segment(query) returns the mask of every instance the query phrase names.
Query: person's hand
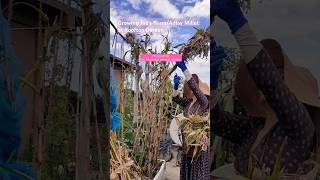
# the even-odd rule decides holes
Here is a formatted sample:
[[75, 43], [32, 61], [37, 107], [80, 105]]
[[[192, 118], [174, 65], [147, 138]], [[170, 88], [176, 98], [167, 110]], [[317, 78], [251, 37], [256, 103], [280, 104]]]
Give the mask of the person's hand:
[[182, 61], [178, 62], [176, 62], [176, 64], [182, 71], [183, 73], [186, 69], [187, 70], [186, 64], [185, 63], [183, 59]]
[[227, 23], [232, 33], [234, 33], [238, 31], [247, 21], [242, 12], [240, 6], [238, 2], [238, 0], [212, 0], [212, 6], [213, 14], [216, 15]]
[[211, 68], [210, 66], [211, 74], [211, 78], [210, 78], [212, 83], [211, 86], [214, 91], [216, 89], [218, 85], [218, 81], [222, 66], [224, 58], [226, 57], [226, 55], [223, 48], [222, 47], [218, 47], [214, 45], [212, 52], [212, 54], [211, 58], [213, 62], [212, 64], [211, 62]]
[[181, 79], [181, 77], [176, 74], [175, 73], [174, 80], [174, 89], [177, 90], [178, 90]]

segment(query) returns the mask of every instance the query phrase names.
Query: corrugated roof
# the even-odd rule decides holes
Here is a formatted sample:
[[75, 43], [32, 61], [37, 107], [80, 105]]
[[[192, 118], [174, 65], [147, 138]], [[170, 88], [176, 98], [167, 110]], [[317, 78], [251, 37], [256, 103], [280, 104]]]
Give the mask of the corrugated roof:
[[128, 69], [126, 68], [130, 68], [134, 69], [135, 67], [135, 65], [127, 61], [115, 56], [111, 54], [110, 53], [111, 66], [115, 68], [113, 69], [119, 69], [119, 70], [123, 68]]

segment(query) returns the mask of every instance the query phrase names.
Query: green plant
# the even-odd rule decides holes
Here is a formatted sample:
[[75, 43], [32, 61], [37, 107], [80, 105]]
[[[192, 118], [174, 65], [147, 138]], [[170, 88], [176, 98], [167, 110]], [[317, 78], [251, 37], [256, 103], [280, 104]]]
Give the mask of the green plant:
[[124, 92], [124, 98], [125, 96], [124, 103], [124, 108], [122, 114], [122, 123], [121, 136], [119, 137], [123, 143], [124, 142], [128, 147], [133, 147], [134, 138], [134, 134], [132, 130], [134, 128], [133, 117], [133, 100], [132, 91], [128, 89], [125, 89]]
[[74, 144], [75, 134], [74, 129], [75, 129], [72, 116], [69, 110], [69, 104], [67, 95], [63, 88], [60, 87], [55, 89], [55, 96], [56, 100], [55, 105], [52, 110], [52, 118], [55, 121], [47, 123], [46, 127], [48, 127], [47, 132], [47, 142], [45, 150], [45, 160], [44, 167], [41, 169], [42, 173], [42, 179], [73, 179], [73, 172], [72, 167], [70, 170], [70, 166], [74, 161]]

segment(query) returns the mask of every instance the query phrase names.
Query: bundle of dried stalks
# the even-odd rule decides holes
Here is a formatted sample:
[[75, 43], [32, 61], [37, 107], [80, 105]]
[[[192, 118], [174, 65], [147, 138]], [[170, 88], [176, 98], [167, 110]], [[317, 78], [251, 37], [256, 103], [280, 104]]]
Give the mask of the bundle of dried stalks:
[[198, 155], [200, 151], [205, 151], [208, 149], [210, 141], [209, 139], [210, 123], [210, 114], [208, 113], [202, 116], [196, 115], [191, 115], [188, 117], [183, 118], [185, 119], [180, 120], [178, 124], [181, 131], [185, 138], [183, 139], [184, 141], [183, 143], [187, 145], [187, 151], [192, 153], [193, 154], [193, 158], [197, 155]]
[[124, 179], [129, 180], [141, 180], [140, 175], [141, 174], [140, 169], [130, 157], [129, 152], [127, 148], [123, 143], [116, 141], [112, 138], [110, 140], [111, 149], [110, 153], [111, 157], [110, 165], [111, 169], [110, 179], [113, 180], [120, 180]]
[[196, 29], [196, 32], [193, 37], [189, 39], [186, 45], [182, 47], [182, 52], [184, 61], [185, 60], [190, 61], [194, 60], [195, 57], [199, 56], [203, 58], [207, 58], [208, 57], [209, 49], [210, 33], [209, 28], [205, 29]]

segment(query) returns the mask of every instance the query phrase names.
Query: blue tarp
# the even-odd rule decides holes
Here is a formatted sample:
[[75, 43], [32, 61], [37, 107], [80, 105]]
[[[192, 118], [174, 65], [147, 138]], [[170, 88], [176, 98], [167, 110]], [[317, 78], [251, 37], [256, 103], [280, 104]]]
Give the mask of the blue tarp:
[[117, 105], [118, 89], [118, 84], [114, 76], [112, 68], [110, 66], [110, 87], [109, 91], [110, 99], [110, 128], [114, 131], [118, 130], [121, 125], [120, 120], [121, 116], [120, 113], [116, 112]]
[[18, 172], [25, 174], [35, 179], [35, 173], [28, 167], [23, 165], [16, 162], [16, 155], [19, 148], [20, 143], [21, 139], [20, 135], [21, 125], [21, 120], [24, 108], [24, 100], [20, 92], [20, 84], [19, 80], [20, 74], [20, 70], [18, 62], [11, 43], [11, 35], [8, 24], [2, 13], [1, 2], [0, 4], [0, 125], [0, 179], [8, 180], [17, 179], [26, 179], [18, 175]]

